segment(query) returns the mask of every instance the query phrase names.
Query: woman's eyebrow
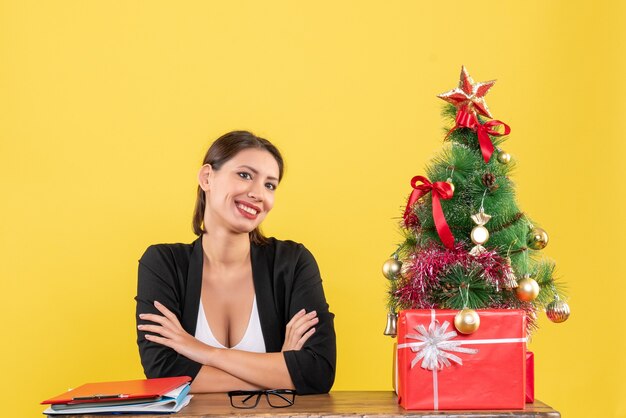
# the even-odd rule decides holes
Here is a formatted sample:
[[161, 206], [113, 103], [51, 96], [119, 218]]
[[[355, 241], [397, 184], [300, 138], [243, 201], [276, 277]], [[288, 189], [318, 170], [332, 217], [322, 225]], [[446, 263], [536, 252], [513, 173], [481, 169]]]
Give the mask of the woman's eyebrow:
[[[246, 165], [242, 165], [238, 168], [245, 168], [253, 172], [253, 174], [257, 175], [260, 172], [254, 168], [250, 166]], [[267, 179], [269, 180], [278, 181], [278, 178], [272, 176], [268, 176]]]

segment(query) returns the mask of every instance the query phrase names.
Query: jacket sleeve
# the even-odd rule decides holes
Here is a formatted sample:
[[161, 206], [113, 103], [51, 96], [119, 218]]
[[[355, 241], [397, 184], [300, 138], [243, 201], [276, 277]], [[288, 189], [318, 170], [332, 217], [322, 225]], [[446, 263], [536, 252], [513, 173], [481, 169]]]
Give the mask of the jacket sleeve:
[[[148, 321], [140, 320], [139, 313], [151, 313], [162, 315], [154, 306], [154, 301], [158, 301], [171, 310], [181, 321], [185, 287], [183, 280], [178, 273], [181, 269], [175, 262], [171, 250], [164, 245], [156, 245], [148, 248], [139, 261], [137, 294], [136, 299], [136, 324], [154, 324]], [[182, 376], [188, 376], [194, 379], [202, 365], [179, 354], [170, 348], [144, 339], [146, 332], [137, 330], [137, 342], [142, 365], [147, 378]], [[195, 330], [186, 330], [191, 333]]]
[[300, 351], [284, 351], [284, 356], [289, 373], [298, 394], [313, 394], [329, 392], [334, 382], [336, 363], [336, 338], [334, 328], [334, 314], [330, 312], [325, 298], [318, 266], [313, 256], [307, 249], [300, 245], [300, 250], [294, 272], [293, 284], [287, 306], [288, 315], [289, 319], [303, 308], [308, 312], [315, 310], [319, 319], [314, 333], [307, 341]]

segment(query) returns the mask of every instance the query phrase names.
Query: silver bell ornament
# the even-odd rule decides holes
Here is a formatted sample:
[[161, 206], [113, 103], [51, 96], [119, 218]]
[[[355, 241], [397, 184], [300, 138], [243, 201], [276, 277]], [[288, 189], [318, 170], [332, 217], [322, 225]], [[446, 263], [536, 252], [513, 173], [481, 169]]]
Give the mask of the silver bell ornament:
[[384, 263], [382, 268], [383, 274], [388, 280], [395, 280], [401, 271], [402, 267], [402, 262], [394, 258], [390, 258]]
[[386, 326], [384, 331], [384, 335], [394, 337], [396, 337], [397, 333], [397, 314], [393, 312], [389, 312], [387, 315], [387, 321]]

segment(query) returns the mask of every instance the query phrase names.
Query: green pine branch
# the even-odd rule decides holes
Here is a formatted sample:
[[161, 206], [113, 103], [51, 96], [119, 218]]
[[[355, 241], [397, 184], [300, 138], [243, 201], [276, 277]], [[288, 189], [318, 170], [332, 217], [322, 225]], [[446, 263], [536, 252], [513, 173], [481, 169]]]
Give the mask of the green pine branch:
[[466, 307], [474, 309], [487, 308], [495, 301], [501, 299], [500, 292], [493, 286], [484, 280], [481, 276], [481, 272], [477, 269], [472, 269], [468, 271], [463, 266], [455, 265], [450, 268], [447, 272], [440, 277], [439, 286], [433, 290], [433, 300], [439, 308], [454, 309], [462, 309]]

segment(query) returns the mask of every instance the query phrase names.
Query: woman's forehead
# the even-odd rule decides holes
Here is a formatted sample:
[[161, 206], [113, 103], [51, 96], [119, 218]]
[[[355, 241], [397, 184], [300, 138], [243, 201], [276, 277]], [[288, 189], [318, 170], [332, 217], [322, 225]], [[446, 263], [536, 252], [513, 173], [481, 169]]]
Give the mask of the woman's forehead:
[[260, 174], [265, 176], [278, 178], [279, 174], [279, 167], [277, 162], [273, 155], [266, 150], [254, 148], [248, 148], [239, 152], [230, 160], [224, 165], [234, 167], [246, 166], [255, 170]]

